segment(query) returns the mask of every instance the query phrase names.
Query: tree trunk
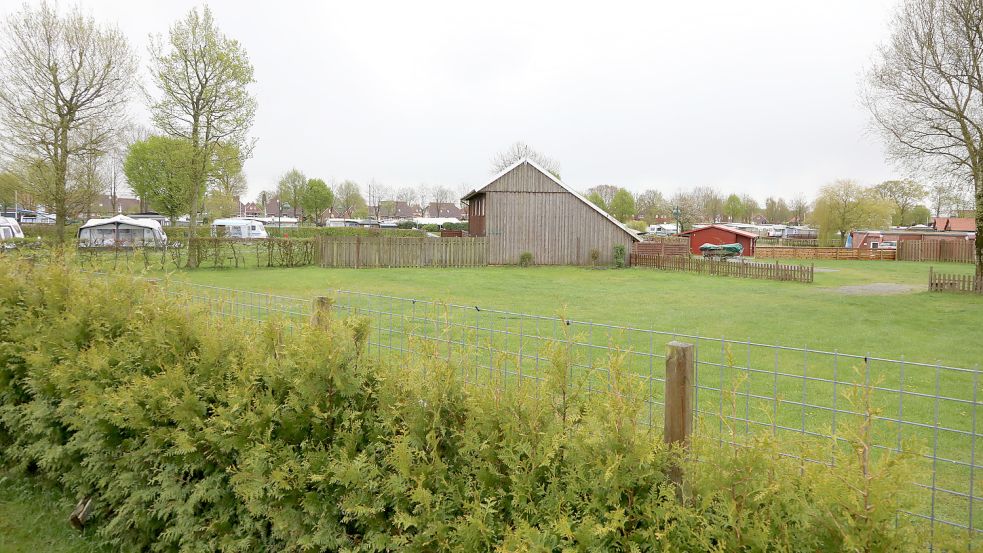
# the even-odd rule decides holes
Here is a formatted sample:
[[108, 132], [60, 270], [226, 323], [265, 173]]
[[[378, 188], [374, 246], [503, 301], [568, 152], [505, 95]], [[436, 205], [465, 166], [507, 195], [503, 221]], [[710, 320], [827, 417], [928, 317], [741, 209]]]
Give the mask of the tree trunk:
[[976, 265], [976, 276], [983, 276], [983, 188], [978, 181], [976, 185], [975, 196], [975, 220], [976, 228], [975, 243]]

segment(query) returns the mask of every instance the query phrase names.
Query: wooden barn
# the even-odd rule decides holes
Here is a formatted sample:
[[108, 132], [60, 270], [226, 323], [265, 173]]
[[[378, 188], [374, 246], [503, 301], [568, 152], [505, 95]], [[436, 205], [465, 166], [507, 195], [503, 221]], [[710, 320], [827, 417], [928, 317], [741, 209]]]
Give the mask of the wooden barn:
[[522, 253], [531, 252], [534, 264], [553, 265], [585, 265], [591, 263], [591, 250], [598, 250], [600, 264], [612, 263], [614, 247], [619, 244], [625, 246], [626, 258], [631, 249], [631, 244], [640, 240], [636, 234], [531, 160], [523, 159], [493, 177], [488, 184], [462, 198], [468, 205], [469, 235], [488, 237], [488, 264], [517, 264]]
[[754, 256], [756, 241], [758, 237], [756, 234], [725, 226], [713, 224], [705, 227], [690, 230], [679, 234], [690, 239], [690, 250], [693, 255], [701, 255], [700, 246], [707, 243], [718, 245], [722, 244], [739, 243], [744, 247], [743, 256], [750, 257]]

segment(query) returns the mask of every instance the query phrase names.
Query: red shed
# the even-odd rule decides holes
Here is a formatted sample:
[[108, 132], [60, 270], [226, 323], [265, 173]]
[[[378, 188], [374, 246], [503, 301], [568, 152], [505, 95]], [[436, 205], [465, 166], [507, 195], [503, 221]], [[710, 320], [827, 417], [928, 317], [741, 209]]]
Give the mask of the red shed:
[[679, 234], [679, 236], [688, 236], [690, 240], [690, 249], [692, 254], [701, 256], [700, 246], [707, 243], [718, 245], [720, 244], [739, 243], [744, 247], [743, 256], [753, 257], [755, 244], [758, 235], [726, 226], [714, 224], [706, 227], [690, 230]]

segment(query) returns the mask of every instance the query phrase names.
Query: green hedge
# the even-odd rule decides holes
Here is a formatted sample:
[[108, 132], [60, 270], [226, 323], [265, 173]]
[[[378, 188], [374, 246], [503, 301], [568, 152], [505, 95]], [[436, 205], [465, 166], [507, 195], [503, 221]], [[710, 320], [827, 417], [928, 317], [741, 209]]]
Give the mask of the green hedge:
[[319, 236], [376, 236], [380, 235], [391, 236], [402, 236], [417, 237], [421, 235], [420, 231], [416, 230], [396, 229], [388, 229], [353, 227], [314, 227], [278, 228], [274, 226], [267, 226], [266, 228], [268, 233], [271, 237], [275, 236], [297, 238], [307, 238]]
[[[414, 343], [423, 354], [395, 367], [373, 363], [364, 353], [369, 321], [356, 318], [287, 333], [275, 320], [259, 326], [193, 314], [166, 298], [161, 289], [118, 278], [96, 279], [56, 266], [34, 268], [11, 262], [0, 266], [0, 464], [58, 482], [74, 494], [94, 497], [94, 536], [117, 549], [132, 551], [701, 551], [902, 551], [920, 548], [921, 538], [910, 524], [894, 525], [907, 476], [897, 456], [866, 464], [851, 450], [840, 453], [834, 468], [780, 458], [778, 445], [767, 436], [742, 449], [719, 449], [715, 441], [696, 439], [692, 448], [699, 462], [663, 445], [660, 432], [637, 425], [647, 407], [617, 358], [610, 360], [613, 392], [598, 398], [570, 380], [571, 351], [559, 344], [545, 352], [546, 380], [526, 393], [474, 389], [459, 382], [460, 368], [442, 360], [436, 343]], [[681, 500], [667, 474], [677, 463], [686, 467]], [[802, 453], [827, 459], [831, 444], [802, 445]]]

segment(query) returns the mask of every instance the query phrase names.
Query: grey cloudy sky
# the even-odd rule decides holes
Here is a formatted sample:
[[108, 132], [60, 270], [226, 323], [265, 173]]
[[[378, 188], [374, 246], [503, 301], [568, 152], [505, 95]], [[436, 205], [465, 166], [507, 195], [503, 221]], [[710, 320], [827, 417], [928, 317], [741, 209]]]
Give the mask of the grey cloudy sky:
[[[388, 186], [443, 185], [457, 192], [465, 185], [480, 185], [489, 175], [490, 157], [516, 140], [523, 140], [560, 161], [564, 181], [581, 190], [597, 184], [614, 184], [638, 191], [653, 187], [667, 193], [709, 183], [723, 192], [748, 192], [755, 196], [809, 194], [834, 178], [851, 177], [870, 184], [894, 176], [858, 96], [861, 77], [878, 43], [885, 38], [894, 0], [785, 0], [677, 2], [431, 2], [223, 1], [209, 2], [221, 29], [244, 44], [256, 69], [255, 93], [260, 104], [252, 134], [259, 142], [246, 167], [251, 197], [261, 189], [274, 187], [279, 175], [294, 166], [312, 177], [365, 182], [372, 178]], [[164, 33], [198, 1], [81, 0], [82, 8], [101, 21], [118, 24], [146, 62], [147, 34]], [[2, 0], [4, 14], [16, 9], [21, 2]], [[134, 105], [135, 118], [146, 120], [144, 109]]]

